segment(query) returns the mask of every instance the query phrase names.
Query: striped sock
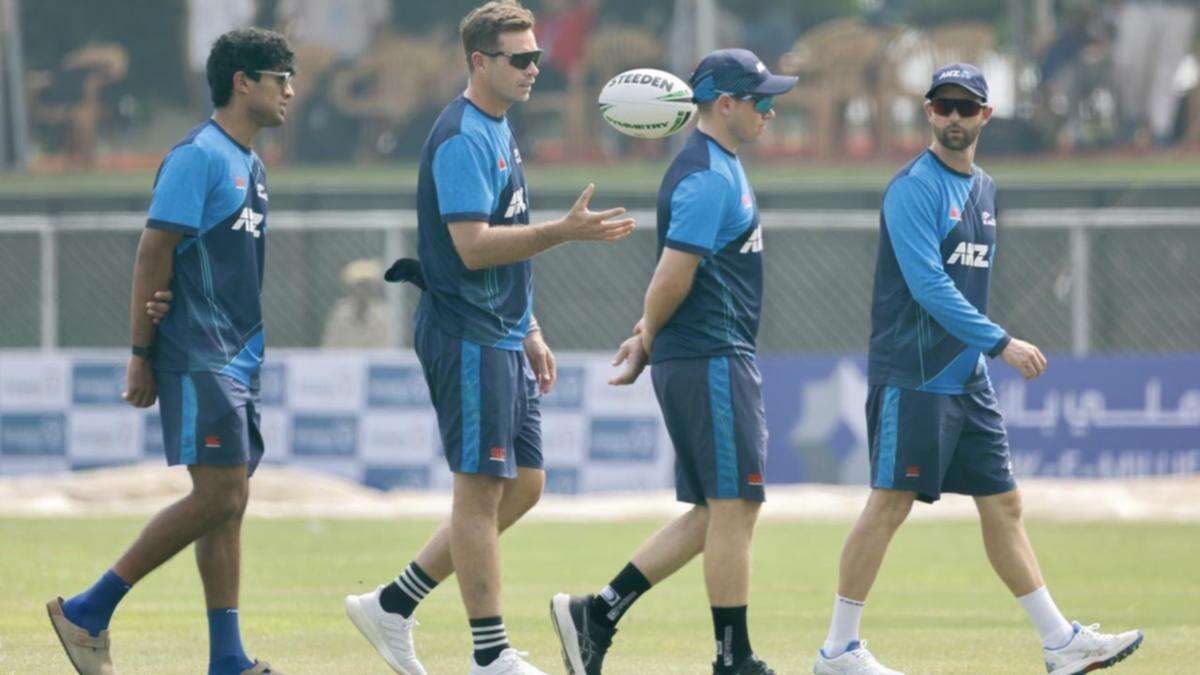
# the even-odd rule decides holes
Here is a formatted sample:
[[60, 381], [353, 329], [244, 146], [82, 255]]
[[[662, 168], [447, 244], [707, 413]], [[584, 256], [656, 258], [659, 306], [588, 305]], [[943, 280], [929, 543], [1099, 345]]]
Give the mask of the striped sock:
[[474, 659], [479, 666], [488, 666], [497, 659], [502, 651], [509, 648], [505, 627], [500, 616], [477, 619], [473, 619], [469, 621], [471, 629], [474, 649]]
[[406, 618], [410, 618], [417, 606], [438, 584], [423, 571], [414, 560], [405, 569], [393, 582], [384, 588], [380, 595], [380, 605], [387, 612], [400, 614]]

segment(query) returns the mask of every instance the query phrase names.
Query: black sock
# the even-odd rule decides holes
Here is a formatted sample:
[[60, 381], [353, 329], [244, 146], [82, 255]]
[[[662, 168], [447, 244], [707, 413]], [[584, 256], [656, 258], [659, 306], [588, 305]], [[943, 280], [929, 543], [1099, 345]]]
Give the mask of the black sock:
[[383, 589], [380, 596], [381, 607], [387, 612], [400, 614], [406, 618], [410, 617], [419, 603], [439, 584], [431, 578], [413, 560], [394, 581]]
[[747, 606], [737, 607], [711, 607], [716, 643], [716, 672], [721, 673], [731, 672], [752, 654], [747, 625]]
[[645, 594], [651, 587], [651, 582], [630, 562], [621, 571], [601, 592], [594, 597], [590, 608], [593, 619], [611, 628], [617, 624], [636, 599]]
[[501, 616], [473, 619], [469, 621], [471, 629], [474, 648], [474, 659], [479, 666], [487, 666], [497, 659], [502, 651], [509, 647], [505, 628]]

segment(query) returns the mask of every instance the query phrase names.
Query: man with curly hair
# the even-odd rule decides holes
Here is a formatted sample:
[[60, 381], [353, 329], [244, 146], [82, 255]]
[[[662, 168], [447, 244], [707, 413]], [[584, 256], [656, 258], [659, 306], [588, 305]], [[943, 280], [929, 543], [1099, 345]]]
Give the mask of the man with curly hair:
[[[66, 600], [55, 598], [46, 603], [51, 623], [76, 671], [84, 675], [114, 674], [107, 626], [118, 604], [132, 586], [193, 542], [207, 607], [210, 642], [208, 675], [255, 675], [280, 672], [245, 655], [238, 622], [241, 523], [248, 497], [248, 479], [263, 456], [258, 377], [264, 353], [261, 301], [268, 199], [264, 166], [250, 146], [259, 129], [282, 125], [292, 96], [293, 52], [280, 34], [255, 28], [227, 32], [215, 41], [207, 62], [207, 77], [215, 110], [211, 118], [190, 131], [164, 158], [156, 178], [147, 224], [141, 235], [134, 267], [130, 317], [132, 349], [123, 399], [137, 408], [150, 407], [158, 398], [168, 465], [187, 465], [193, 490], [157, 514], [120, 558], [88, 589]], [[162, 299], [176, 304], [158, 320], [153, 310]]]

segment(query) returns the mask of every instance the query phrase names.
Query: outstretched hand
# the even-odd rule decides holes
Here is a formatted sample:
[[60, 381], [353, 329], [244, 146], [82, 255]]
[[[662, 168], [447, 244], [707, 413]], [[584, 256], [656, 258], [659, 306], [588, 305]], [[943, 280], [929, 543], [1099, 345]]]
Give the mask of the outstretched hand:
[[626, 213], [626, 209], [621, 207], [595, 212], [589, 209], [590, 200], [595, 191], [595, 184], [589, 184], [582, 192], [561, 223], [566, 240], [613, 241], [619, 240], [629, 235], [637, 225], [633, 218], [614, 219]]

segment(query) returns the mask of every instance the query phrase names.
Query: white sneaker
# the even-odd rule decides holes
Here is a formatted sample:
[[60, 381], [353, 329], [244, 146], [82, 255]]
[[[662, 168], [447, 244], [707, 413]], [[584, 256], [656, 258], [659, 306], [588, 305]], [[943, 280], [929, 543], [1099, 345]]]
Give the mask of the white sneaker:
[[548, 675], [523, 659], [529, 654], [509, 648], [502, 651], [499, 657], [488, 666], [479, 666], [471, 656], [471, 664], [470, 675]]
[[426, 675], [426, 671], [417, 659], [413, 645], [412, 632], [417, 622], [411, 618], [405, 618], [399, 614], [386, 612], [381, 607], [379, 598], [384, 586], [380, 585], [374, 592], [358, 595], [350, 595], [345, 598], [346, 611], [350, 619], [359, 631], [377, 650], [390, 667], [397, 673], [404, 675]]
[[851, 643], [846, 651], [834, 658], [827, 658], [823, 651], [819, 650], [813, 669], [814, 675], [905, 675], [901, 672], [893, 670], [880, 664], [866, 647], [866, 641], [856, 641]]
[[1125, 658], [1137, 650], [1143, 640], [1143, 634], [1139, 629], [1117, 634], [1098, 633], [1099, 623], [1084, 627], [1073, 621], [1074, 636], [1064, 647], [1057, 649], [1044, 649], [1044, 657], [1047, 670], [1050, 675], [1076, 675], [1111, 666]]

